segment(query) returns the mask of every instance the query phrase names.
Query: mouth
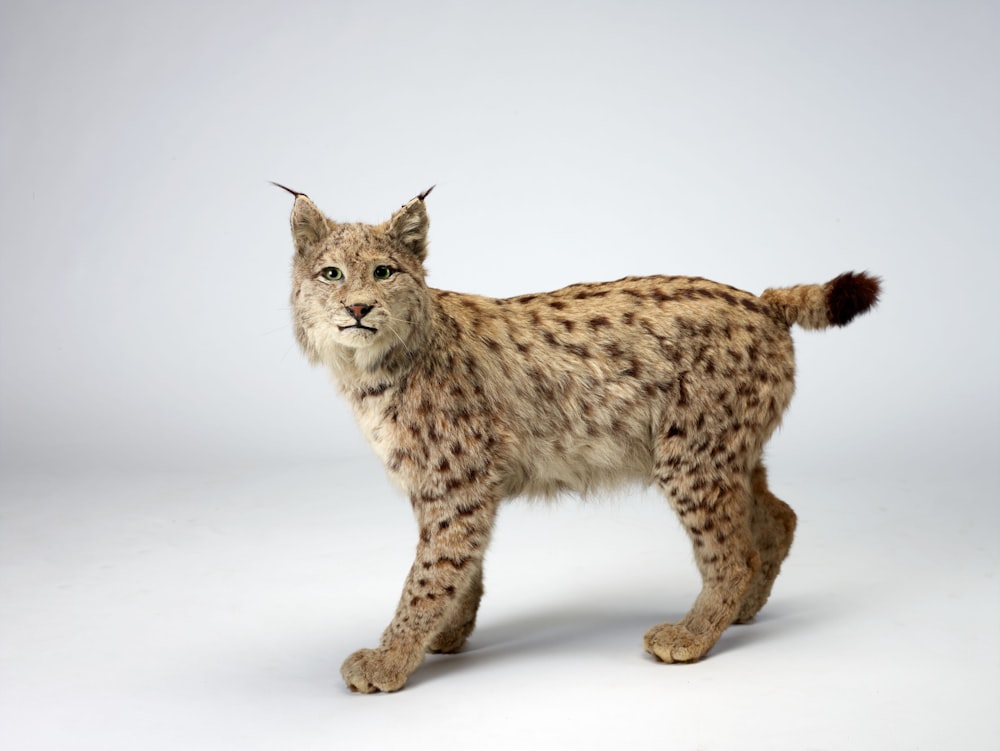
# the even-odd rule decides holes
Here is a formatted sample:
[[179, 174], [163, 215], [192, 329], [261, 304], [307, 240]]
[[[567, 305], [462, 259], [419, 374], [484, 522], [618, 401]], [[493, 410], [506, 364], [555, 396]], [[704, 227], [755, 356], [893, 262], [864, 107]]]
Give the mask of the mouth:
[[347, 326], [338, 326], [338, 330], [342, 331], [354, 329], [358, 329], [373, 332], [377, 332], [377, 329], [369, 326], [364, 325], [359, 322], [355, 324]]

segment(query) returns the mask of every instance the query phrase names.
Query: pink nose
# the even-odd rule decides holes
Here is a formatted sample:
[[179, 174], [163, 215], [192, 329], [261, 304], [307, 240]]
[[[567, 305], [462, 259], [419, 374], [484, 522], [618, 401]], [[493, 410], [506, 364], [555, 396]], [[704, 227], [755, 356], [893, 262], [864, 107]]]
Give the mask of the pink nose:
[[359, 321], [372, 310], [372, 306], [368, 305], [356, 304], [347, 306], [347, 308], [354, 318]]

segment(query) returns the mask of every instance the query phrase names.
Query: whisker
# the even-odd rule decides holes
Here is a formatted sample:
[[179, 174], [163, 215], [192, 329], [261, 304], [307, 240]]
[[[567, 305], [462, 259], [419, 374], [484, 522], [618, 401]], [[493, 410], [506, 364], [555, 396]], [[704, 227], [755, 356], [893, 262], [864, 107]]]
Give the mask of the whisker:
[[411, 355], [411, 351], [407, 345], [407, 344], [398, 333], [393, 329], [389, 329], [399, 341], [402, 346], [407, 353]]
[[401, 318], [393, 316], [389, 314], [386, 314], [386, 317], [390, 320], [397, 322], [401, 322], [409, 324], [413, 324], [414, 322], [413, 320], [405, 318]]

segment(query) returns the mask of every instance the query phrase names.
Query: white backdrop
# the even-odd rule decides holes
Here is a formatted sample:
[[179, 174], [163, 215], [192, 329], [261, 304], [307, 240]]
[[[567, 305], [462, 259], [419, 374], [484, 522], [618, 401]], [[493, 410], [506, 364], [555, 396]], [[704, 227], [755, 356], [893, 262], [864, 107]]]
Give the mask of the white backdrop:
[[432, 183], [432, 285], [501, 296], [635, 273], [697, 273], [758, 292], [767, 286], [825, 280], [845, 269], [870, 269], [886, 278], [882, 309], [843, 332], [800, 336], [801, 386], [786, 427], [800, 446], [833, 434], [841, 448], [859, 440], [886, 457], [982, 459], [996, 455], [998, 321], [1000, 111], [995, 2], [693, 3], [386, 3], [342, 1], [325, 3], [9, 2], [2, 11], [2, 198], [0, 300], [0, 448], [4, 464], [75, 461], [151, 465], [329, 456], [366, 451], [320, 373], [309, 372], [292, 343], [287, 306], [289, 196], [266, 184], [273, 178], [308, 193], [335, 219], [377, 221]]
[[[1000, 5], [989, 0], [477, 2], [7, 0], [0, 9], [0, 742], [14, 748], [328, 748], [367, 737], [376, 748], [443, 705], [462, 709], [456, 744], [488, 725], [494, 748], [531, 736], [559, 748], [724, 746], [879, 748], [995, 748], [997, 697], [1000, 551], [996, 542], [1000, 385]], [[647, 592], [690, 557], [676, 528], [668, 562], [657, 531], [672, 525], [662, 505], [511, 510], [498, 532], [481, 626], [470, 654], [426, 667], [416, 685], [385, 703], [348, 703], [335, 669], [347, 651], [371, 643], [390, 613], [413, 544], [407, 505], [392, 495], [335, 390], [296, 351], [289, 323], [290, 197], [267, 182], [274, 179], [309, 194], [333, 219], [379, 221], [432, 183], [430, 282], [439, 287], [500, 296], [643, 273], [699, 274], [747, 289], [826, 280], [845, 270], [871, 270], [886, 281], [882, 306], [843, 331], [798, 332], [799, 391], [770, 452], [773, 486], [801, 512], [801, 536], [760, 625], [734, 632], [703, 666], [662, 671], [636, 657], [643, 628], [688, 606], [693, 592], [670, 583], [665, 614]], [[622, 585], [600, 556], [631, 556], [638, 579]], [[674, 732], [652, 742], [643, 727], [672, 705]], [[622, 597], [622, 612], [602, 610], [597, 592]], [[566, 535], [551, 577], [552, 534]], [[743, 728], [771, 722], [772, 735], [745, 735]], [[714, 705], [740, 720], [718, 722]]]

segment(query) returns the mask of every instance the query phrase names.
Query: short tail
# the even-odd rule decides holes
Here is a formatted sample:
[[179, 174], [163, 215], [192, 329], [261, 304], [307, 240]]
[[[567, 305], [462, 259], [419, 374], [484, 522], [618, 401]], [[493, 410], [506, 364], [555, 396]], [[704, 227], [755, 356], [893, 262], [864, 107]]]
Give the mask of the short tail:
[[822, 329], [831, 326], [844, 326], [858, 315], [867, 311], [877, 303], [881, 286], [880, 279], [864, 273], [847, 272], [822, 285], [799, 285], [791, 287], [766, 289], [760, 296], [787, 325], [797, 324], [808, 329]]

